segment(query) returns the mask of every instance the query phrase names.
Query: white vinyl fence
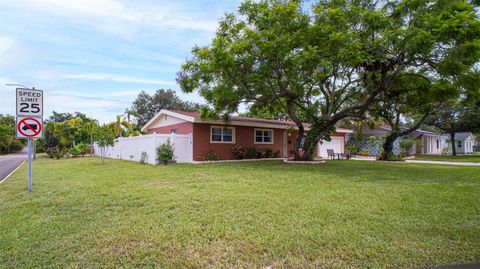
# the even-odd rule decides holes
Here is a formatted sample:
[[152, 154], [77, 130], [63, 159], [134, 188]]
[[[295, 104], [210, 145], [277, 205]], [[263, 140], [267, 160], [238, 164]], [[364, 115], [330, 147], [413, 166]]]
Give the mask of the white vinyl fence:
[[[192, 139], [191, 135], [187, 135], [173, 134], [169, 135], [165, 134], [150, 134], [141, 136], [121, 138], [116, 139], [113, 147], [107, 147], [106, 150], [105, 157], [109, 158], [135, 161], [140, 163], [142, 152], [146, 152], [147, 155], [146, 162], [150, 164], [156, 164], [156, 148], [160, 145], [167, 142], [169, 138], [174, 148], [174, 159], [179, 163], [190, 163], [193, 161], [192, 144]], [[101, 155], [101, 148], [95, 143], [94, 148], [96, 157]]]

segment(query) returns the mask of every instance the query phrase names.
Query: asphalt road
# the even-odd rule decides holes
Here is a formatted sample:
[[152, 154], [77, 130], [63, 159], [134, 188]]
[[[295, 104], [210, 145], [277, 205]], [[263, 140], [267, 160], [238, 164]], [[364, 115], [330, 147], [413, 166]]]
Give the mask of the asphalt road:
[[0, 155], [0, 182], [6, 177], [14, 170], [24, 161], [28, 159], [28, 153], [27, 149], [24, 149], [23, 151], [11, 154], [5, 155]]

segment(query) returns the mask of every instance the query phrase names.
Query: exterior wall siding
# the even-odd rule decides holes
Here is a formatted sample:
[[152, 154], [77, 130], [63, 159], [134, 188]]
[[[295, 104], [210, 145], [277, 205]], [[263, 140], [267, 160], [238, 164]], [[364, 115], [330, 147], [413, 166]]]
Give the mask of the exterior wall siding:
[[176, 134], [192, 134], [193, 132], [193, 123], [189, 122], [181, 122], [183, 123], [178, 123], [166, 126], [159, 127], [148, 129], [148, 134], [154, 134], [152, 133], [163, 134], [170, 134], [172, 131], [172, 129], [176, 129]]
[[[236, 144], [246, 147], [270, 148], [275, 151], [279, 149], [281, 157], [292, 157], [298, 131], [288, 131], [284, 129], [268, 128], [263, 128], [248, 126], [235, 126], [218, 124], [183, 122], [165, 126], [157, 127], [148, 129], [147, 133], [151, 134], [155, 133], [160, 134], [171, 134], [172, 129], [176, 129], [176, 134], [183, 134], [185, 135], [192, 134], [192, 153], [194, 161], [198, 161], [208, 154], [210, 150], [214, 151], [223, 160], [228, 160], [235, 159], [232, 150]], [[234, 127], [234, 143], [212, 143], [210, 130], [211, 126]], [[255, 144], [255, 129], [266, 129], [273, 130], [273, 144]], [[342, 133], [332, 133], [331, 136], [343, 137], [343, 145], [345, 145], [345, 135]]]
[[[260, 128], [263, 129], [269, 129], [273, 130], [273, 144], [254, 144], [254, 131], [257, 127], [222, 125], [216, 124], [194, 123], [193, 130], [193, 156], [194, 160], [201, 160], [202, 157], [207, 155], [210, 150], [214, 151], [223, 160], [236, 159], [232, 152], [234, 145], [237, 144], [247, 147], [270, 148], [274, 150], [280, 150], [281, 157], [284, 156], [284, 129]], [[211, 126], [233, 127], [235, 128], [234, 135], [234, 143], [211, 143], [210, 130]]]

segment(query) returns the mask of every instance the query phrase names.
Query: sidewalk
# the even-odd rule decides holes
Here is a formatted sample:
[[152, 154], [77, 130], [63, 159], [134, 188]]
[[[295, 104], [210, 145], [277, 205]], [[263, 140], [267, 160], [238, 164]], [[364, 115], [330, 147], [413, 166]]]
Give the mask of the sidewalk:
[[479, 166], [480, 168], [480, 163], [478, 162], [461, 162], [443, 161], [438, 161], [420, 160], [405, 160], [406, 163], [415, 163], [434, 164], [438, 164], [451, 165], [470, 166]]
[[448, 165], [469, 166], [479, 166], [480, 168], [480, 162], [462, 162], [442, 161], [424, 160], [420, 160], [408, 159], [404, 161], [379, 161], [374, 157], [361, 157], [363, 158], [352, 157], [352, 160], [366, 161], [377, 162], [398, 163], [410, 163], [431, 164], [437, 164]]

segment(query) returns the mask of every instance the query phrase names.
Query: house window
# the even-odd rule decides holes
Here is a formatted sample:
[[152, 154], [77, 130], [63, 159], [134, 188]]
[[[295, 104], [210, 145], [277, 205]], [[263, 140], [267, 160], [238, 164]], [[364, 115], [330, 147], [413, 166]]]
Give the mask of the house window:
[[255, 144], [273, 144], [273, 130], [271, 129], [254, 129], [255, 139]]
[[234, 127], [229, 127], [211, 126], [211, 143], [233, 143], [235, 142], [234, 131]]
[[462, 147], [462, 142], [461, 141], [457, 141], [457, 147], [460, 148]]
[[437, 138], [436, 143], [436, 148], [439, 149], [439, 141]]

